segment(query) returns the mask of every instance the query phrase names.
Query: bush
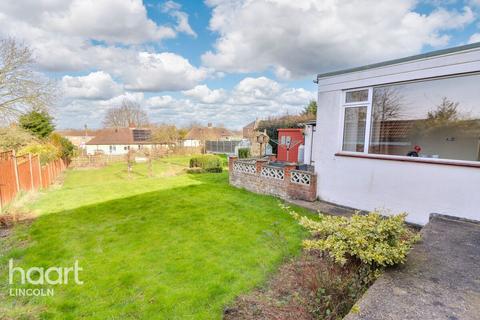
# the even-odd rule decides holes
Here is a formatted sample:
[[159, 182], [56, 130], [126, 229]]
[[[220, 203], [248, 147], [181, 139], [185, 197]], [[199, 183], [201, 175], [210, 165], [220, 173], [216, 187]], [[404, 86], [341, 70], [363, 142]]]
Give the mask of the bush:
[[49, 143], [42, 143], [44, 144], [37, 143], [33, 143], [21, 148], [17, 155], [24, 155], [29, 153], [39, 155], [39, 158], [42, 165], [57, 159], [59, 158], [59, 150], [53, 145]]
[[239, 148], [238, 151], [238, 157], [241, 159], [249, 158], [250, 156], [250, 149], [248, 148]]
[[390, 266], [405, 262], [408, 253], [419, 236], [408, 228], [405, 223], [406, 214], [402, 214], [385, 217], [375, 212], [364, 215], [355, 214], [351, 218], [321, 215], [319, 221], [314, 221], [305, 217], [301, 217], [291, 210], [290, 212], [299, 222], [304, 227], [313, 235], [313, 239], [304, 241], [305, 249], [318, 249], [326, 252], [338, 263], [344, 265], [349, 259], [356, 259], [375, 268]]
[[50, 141], [53, 145], [57, 147], [58, 151], [58, 156], [64, 159], [68, 159], [72, 157], [74, 155], [75, 147], [68, 139], [56, 133], [52, 133], [50, 136]]
[[201, 156], [197, 156], [190, 159], [190, 168], [198, 168], [202, 169], [199, 171], [208, 172], [222, 172], [222, 163], [220, 158], [216, 156], [212, 155], [203, 155]]

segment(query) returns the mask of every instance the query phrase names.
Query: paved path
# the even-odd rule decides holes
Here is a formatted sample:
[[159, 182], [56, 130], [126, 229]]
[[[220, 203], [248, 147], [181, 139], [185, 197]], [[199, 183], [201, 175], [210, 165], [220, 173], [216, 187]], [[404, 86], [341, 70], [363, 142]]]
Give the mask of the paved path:
[[404, 265], [389, 270], [372, 285], [359, 302], [360, 314], [349, 314], [344, 320], [415, 320], [419, 319], [424, 320], [480, 320], [480, 223], [453, 220], [442, 216], [433, 216], [430, 221], [422, 230], [422, 241], [417, 244], [410, 254], [407, 261]]

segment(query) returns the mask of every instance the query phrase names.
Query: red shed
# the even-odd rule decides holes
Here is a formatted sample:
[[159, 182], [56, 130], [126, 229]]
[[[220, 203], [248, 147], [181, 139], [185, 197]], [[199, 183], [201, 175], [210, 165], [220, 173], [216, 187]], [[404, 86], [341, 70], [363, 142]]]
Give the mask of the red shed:
[[277, 160], [280, 161], [293, 162], [295, 163], [299, 161], [299, 147], [304, 144], [303, 128], [287, 128], [285, 129], [278, 129], [278, 151]]

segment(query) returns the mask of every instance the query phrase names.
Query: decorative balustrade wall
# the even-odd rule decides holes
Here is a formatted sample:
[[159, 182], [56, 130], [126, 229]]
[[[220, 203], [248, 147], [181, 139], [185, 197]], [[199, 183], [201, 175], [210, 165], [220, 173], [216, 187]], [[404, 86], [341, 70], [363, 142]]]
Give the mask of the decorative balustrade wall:
[[268, 161], [261, 159], [242, 159], [240, 160], [235, 157], [229, 157], [229, 174], [230, 184], [240, 188], [244, 188], [248, 190], [256, 193], [273, 195], [286, 199], [298, 199], [312, 201], [316, 201], [316, 175], [312, 172], [297, 170], [295, 165], [288, 165], [281, 167], [268, 165]]

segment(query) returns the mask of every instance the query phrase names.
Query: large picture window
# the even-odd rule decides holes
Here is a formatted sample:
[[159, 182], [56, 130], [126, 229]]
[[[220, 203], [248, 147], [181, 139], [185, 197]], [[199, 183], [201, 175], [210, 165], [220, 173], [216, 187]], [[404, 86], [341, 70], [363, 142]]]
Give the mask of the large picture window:
[[[461, 76], [383, 86], [371, 88], [371, 102], [361, 111], [354, 111], [345, 100], [343, 151], [348, 151], [387, 155], [442, 159], [464, 160], [469, 161], [480, 161], [480, 74]], [[371, 121], [365, 120], [367, 112]], [[360, 143], [362, 136], [365, 141]]]

